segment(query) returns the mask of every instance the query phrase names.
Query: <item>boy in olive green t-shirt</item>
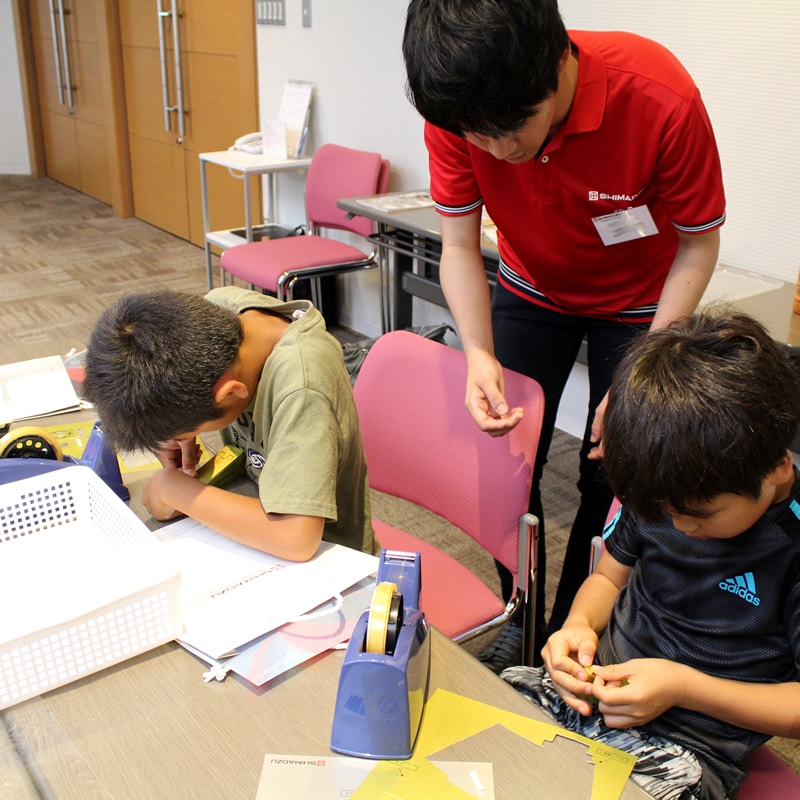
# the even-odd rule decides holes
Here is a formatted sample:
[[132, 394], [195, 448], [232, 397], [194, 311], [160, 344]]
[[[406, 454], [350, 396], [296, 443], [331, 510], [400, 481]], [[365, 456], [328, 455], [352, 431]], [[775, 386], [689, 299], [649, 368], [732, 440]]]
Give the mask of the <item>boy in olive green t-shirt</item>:
[[[302, 561], [314, 556], [322, 539], [369, 552], [377, 550], [371, 523], [366, 463], [352, 390], [339, 343], [327, 332], [320, 312], [306, 299], [284, 303], [262, 294], [232, 286], [213, 290], [204, 298], [169, 290], [124, 296], [103, 313], [91, 336], [86, 359], [85, 397], [95, 405], [105, 430], [117, 446], [127, 450], [152, 449], [165, 467], [146, 484], [142, 501], [154, 518], [164, 520], [183, 513], [235, 540], [281, 558]], [[224, 440], [245, 450], [247, 474], [259, 485], [257, 499], [209, 486], [196, 479], [197, 435], [220, 430]]]

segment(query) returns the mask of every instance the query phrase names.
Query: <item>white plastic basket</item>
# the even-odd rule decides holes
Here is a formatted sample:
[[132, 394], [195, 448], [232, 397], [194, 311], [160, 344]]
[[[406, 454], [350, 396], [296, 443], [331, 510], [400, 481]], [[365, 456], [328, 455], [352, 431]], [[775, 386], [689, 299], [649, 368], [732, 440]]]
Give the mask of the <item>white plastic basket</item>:
[[168, 557], [154, 535], [90, 468], [73, 465], [0, 486], [0, 642], [0, 710], [127, 659], [178, 637], [182, 631], [179, 603], [179, 566]]

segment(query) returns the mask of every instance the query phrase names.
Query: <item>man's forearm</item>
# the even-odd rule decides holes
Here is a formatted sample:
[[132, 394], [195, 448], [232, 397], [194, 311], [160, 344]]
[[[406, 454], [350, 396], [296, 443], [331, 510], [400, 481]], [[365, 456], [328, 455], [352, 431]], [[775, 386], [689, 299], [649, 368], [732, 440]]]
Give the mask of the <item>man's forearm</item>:
[[443, 252], [440, 264], [440, 280], [450, 311], [454, 318], [465, 353], [472, 349], [481, 349], [493, 354], [490, 295], [482, 258], [466, 248], [456, 247], [446, 248]]
[[653, 330], [666, 327], [676, 320], [694, 313], [713, 273], [719, 253], [719, 231], [715, 230], [708, 233], [691, 236], [681, 233], [679, 246], [675, 259], [666, 279], [658, 305], [657, 312], [651, 326]]

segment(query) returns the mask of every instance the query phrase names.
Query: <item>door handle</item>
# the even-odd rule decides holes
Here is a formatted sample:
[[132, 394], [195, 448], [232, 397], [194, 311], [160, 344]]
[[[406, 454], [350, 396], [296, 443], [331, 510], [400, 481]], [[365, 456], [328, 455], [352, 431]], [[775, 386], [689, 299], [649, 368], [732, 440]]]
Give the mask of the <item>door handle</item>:
[[59, 32], [59, 28], [57, 18], [59, 11], [57, 5], [50, 5], [51, 26], [57, 87], [59, 104], [64, 105], [64, 89], [62, 73]]
[[170, 16], [171, 12], [162, 10], [161, 4], [161, 0], [156, 0], [160, 59], [162, 90], [162, 98], [164, 114], [164, 124], [166, 133], [170, 131], [170, 119], [169, 114], [174, 108], [170, 106], [169, 97], [166, 58], [166, 53], [164, 23], [164, 18]]
[[176, 98], [177, 102], [176, 109], [178, 116], [178, 129], [181, 140], [185, 134], [185, 127], [183, 93], [179, 26], [179, 17], [177, 4], [178, 0], [172, 0], [173, 41], [175, 66]]
[[61, 46], [64, 69], [64, 79], [66, 91], [67, 109], [69, 114], [73, 113], [74, 108], [73, 97], [73, 88], [71, 78], [69, 51], [66, 33], [65, 15], [69, 12], [64, 9], [63, 0], [58, 0], [58, 5], [59, 21], [61, 36]]
[[[164, 114], [164, 125], [166, 133], [171, 131], [170, 112], [178, 112], [178, 130], [181, 141], [185, 133], [182, 74], [180, 56], [180, 40], [178, 24], [179, 15], [177, 7], [177, 0], [172, 0], [170, 10], [162, 10], [162, 0], [156, 0], [158, 27], [162, 90], [162, 98]], [[166, 52], [166, 38], [164, 20], [168, 17], [172, 17], [176, 96], [176, 104], [172, 105], [169, 99], [168, 72]]]

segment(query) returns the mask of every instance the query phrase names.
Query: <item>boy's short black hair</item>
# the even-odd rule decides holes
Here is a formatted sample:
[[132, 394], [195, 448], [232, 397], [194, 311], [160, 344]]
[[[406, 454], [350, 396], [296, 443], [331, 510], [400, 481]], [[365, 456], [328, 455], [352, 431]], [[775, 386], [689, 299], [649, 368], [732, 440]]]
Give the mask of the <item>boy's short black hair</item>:
[[557, 91], [560, 62], [570, 43], [555, 0], [411, 0], [407, 13], [403, 43], [403, 52], [407, 74], [407, 95], [421, 115], [432, 124], [460, 135], [468, 132], [497, 137], [514, 132], [523, 126], [534, 107]]
[[664, 329], [646, 333], [634, 341], [615, 374], [610, 391], [604, 426], [604, 471], [614, 492], [626, 506], [650, 521], [660, 518], [666, 505], [679, 513], [690, 513], [694, 507], [727, 492], [757, 499], [764, 479], [789, 450], [800, 423], [800, 374], [791, 362], [787, 349], [776, 343], [764, 327], [748, 315], [717, 306]]
[[83, 394], [96, 408], [105, 431], [117, 446], [125, 450], [156, 449], [159, 444], [220, 417], [222, 412], [214, 404], [214, 386], [235, 362], [242, 339], [241, 325], [236, 314], [196, 295], [164, 290], [123, 296], [102, 313], [92, 333], [87, 350]]

